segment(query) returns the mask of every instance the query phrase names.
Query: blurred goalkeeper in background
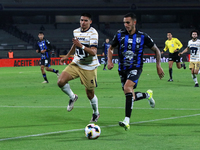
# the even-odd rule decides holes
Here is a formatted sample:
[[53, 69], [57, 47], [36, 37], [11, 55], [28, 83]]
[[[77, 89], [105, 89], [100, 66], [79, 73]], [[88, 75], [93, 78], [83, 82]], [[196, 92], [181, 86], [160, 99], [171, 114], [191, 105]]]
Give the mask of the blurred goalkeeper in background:
[[44, 38], [44, 34], [43, 32], [39, 32], [38, 36], [39, 40], [36, 45], [36, 51], [37, 53], [41, 53], [41, 70], [43, 77], [45, 81], [41, 83], [49, 83], [49, 81], [47, 79], [46, 73], [44, 69], [45, 67], [46, 71], [48, 71], [53, 72], [57, 74], [58, 78], [59, 76], [59, 71], [48, 67], [52, 66], [50, 64], [51, 61], [50, 56], [50, 52], [49, 54], [51, 47], [50, 42]]

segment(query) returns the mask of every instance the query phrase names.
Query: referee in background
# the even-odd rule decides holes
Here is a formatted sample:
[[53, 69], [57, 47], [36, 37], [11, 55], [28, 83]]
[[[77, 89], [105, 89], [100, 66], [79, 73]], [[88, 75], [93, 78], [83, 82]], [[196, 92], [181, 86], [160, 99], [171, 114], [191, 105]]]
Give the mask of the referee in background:
[[178, 56], [179, 51], [182, 47], [183, 46], [181, 42], [176, 38], [174, 38], [172, 37], [172, 33], [170, 32], [168, 32], [167, 35], [168, 40], [165, 41], [165, 47], [163, 51], [160, 53], [162, 54], [168, 50], [169, 50], [169, 60], [168, 62], [169, 66], [169, 70], [170, 80], [169, 78], [168, 82], [173, 82], [172, 75], [172, 71], [173, 73], [172, 69], [173, 63], [176, 62], [176, 65], [178, 69], [182, 68], [182, 66], [185, 70], [186, 68], [186, 66], [183, 61], [183, 64], [180, 63], [180, 56]]

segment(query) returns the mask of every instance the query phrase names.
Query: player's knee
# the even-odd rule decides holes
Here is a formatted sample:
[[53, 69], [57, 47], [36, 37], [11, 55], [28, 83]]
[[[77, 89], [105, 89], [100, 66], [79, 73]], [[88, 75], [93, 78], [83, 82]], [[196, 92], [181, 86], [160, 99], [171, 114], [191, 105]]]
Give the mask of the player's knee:
[[132, 89], [134, 89], [126, 86], [124, 86], [124, 87], [124, 93], [128, 93], [132, 92]]
[[86, 93], [89, 100], [93, 99], [94, 95], [94, 91], [90, 90], [86, 90]]
[[47, 67], [44, 68], [48, 71], [49, 71], [51, 70]]
[[194, 74], [198, 75], [196, 74], [198, 74], [198, 70], [194, 70]]
[[62, 79], [58, 79], [57, 84], [60, 88], [64, 86], [66, 84]]

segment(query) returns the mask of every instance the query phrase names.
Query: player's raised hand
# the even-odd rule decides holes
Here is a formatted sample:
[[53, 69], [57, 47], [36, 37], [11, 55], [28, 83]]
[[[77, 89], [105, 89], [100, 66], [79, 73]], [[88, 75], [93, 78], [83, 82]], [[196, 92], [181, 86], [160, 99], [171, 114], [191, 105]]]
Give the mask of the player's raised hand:
[[77, 47], [81, 48], [82, 46], [82, 45], [78, 39], [78, 37], [77, 39], [76, 37], [72, 39], [73, 44]]

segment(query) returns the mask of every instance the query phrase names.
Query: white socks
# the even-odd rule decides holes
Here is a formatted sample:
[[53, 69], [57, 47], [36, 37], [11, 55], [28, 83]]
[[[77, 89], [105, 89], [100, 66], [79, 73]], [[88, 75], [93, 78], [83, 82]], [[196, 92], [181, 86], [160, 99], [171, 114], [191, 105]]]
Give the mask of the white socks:
[[124, 121], [126, 121], [129, 125], [130, 121], [130, 118], [129, 117], [125, 117]]
[[98, 105], [98, 97], [97, 99], [96, 95], [94, 95], [93, 99], [90, 100], [90, 103], [92, 107], [93, 111], [94, 114], [97, 115], [99, 114]]
[[63, 92], [67, 94], [70, 98], [71, 99], [73, 100], [75, 98], [75, 94], [73, 92], [70, 88], [70, 85], [68, 83], [64, 85], [61, 89]]
[[193, 81], [194, 81], [196, 85], [198, 83], [197, 78], [195, 74], [192, 74]]

